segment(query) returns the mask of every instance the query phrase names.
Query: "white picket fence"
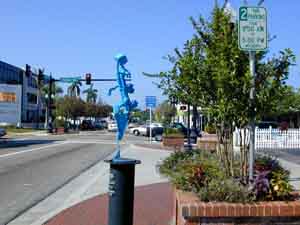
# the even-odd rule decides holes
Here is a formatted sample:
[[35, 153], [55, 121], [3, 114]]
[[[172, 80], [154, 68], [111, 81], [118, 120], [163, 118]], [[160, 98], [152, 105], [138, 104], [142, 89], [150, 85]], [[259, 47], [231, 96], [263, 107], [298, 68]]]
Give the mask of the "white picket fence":
[[[255, 131], [255, 147], [256, 151], [263, 150], [289, 149], [300, 149], [300, 129], [289, 129], [285, 131], [282, 131], [278, 129], [271, 129], [273, 128], [266, 129], [262, 129], [256, 128]], [[239, 149], [240, 139], [239, 131], [237, 128], [233, 136], [233, 141], [235, 149]], [[247, 129], [246, 134], [246, 143], [249, 143], [249, 133]], [[242, 142], [244, 138], [244, 135], [242, 135]]]
[[255, 147], [257, 150], [264, 149], [300, 149], [300, 129], [289, 129], [285, 131], [282, 131], [278, 129], [258, 129], [257, 127], [255, 134]]

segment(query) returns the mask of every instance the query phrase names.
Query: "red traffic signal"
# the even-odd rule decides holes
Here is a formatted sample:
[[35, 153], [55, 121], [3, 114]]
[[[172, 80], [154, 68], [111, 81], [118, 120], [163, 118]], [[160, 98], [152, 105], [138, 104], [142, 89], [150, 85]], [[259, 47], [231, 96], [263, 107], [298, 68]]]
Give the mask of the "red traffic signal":
[[89, 73], [87, 73], [85, 79], [86, 77], [86, 84], [89, 85], [91, 84], [92, 75]]

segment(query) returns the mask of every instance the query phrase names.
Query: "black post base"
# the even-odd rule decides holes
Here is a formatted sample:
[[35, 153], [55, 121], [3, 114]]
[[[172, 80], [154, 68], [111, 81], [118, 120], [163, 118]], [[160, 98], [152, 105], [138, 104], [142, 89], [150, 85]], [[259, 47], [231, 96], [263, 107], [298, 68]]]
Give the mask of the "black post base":
[[133, 225], [134, 198], [134, 187], [135, 169], [135, 165], [142, 163], [138, 160], [121, 158], [116, 160], [106, 160], [106, 162], [110, 163], [110, 169], [109, 192], [109, 220], [108, 225]]

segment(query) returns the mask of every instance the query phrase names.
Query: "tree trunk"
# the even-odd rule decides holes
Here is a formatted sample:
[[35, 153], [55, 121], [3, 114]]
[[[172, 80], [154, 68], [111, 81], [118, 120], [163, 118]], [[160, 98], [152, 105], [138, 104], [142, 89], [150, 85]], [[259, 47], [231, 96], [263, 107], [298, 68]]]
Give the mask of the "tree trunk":
[[227, 127], [227, 129], [226, 130], [225, 125], [222, 121], [221, 128], [220, 126], [217, 130], [218, 144], [217, 153], [220, 159], [220, 160], [223, 164], [227, 175], [232, 176], [234, 176], [234, 168], [233, 170], [234, 157], [232, 140], [232, 134], [229, 132], [232, 132], [232, 127]]

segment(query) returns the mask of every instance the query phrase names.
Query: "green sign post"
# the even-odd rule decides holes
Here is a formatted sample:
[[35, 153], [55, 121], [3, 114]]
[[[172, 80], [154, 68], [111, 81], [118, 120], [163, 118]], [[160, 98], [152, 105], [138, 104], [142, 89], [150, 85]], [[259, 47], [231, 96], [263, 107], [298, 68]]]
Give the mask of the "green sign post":
[[255, 55], [256, 51], [262, 51], [266, 50], [268, 46], [267, 31], [267, 12], [264, 7], [254, 6], [243, 6], [239, 8], [239, 22], [238, 26], [239, 30], [238, 34], [239, 42], [239, 48], [244, 51], [249, 51], [250, 67], [250, 71], [252, 78], [252, 83], [250, 91], [250, 105], [251, 115], [249, 124], [250, 132], [249, 172], [249, 178], [250, 182], [253, 182], [253, 169], [255, 157], [255, 94]]

